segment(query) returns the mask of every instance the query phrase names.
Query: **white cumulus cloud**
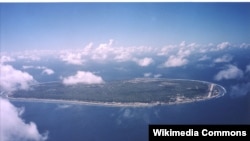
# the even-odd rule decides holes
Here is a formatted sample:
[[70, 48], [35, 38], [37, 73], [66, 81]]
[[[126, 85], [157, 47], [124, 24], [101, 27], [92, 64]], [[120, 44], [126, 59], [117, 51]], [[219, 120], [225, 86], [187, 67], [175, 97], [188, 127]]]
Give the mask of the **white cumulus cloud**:
[[223, 56], [215, 59], [214, 62], [217, 63], [229, 62], [234, 58], [230, 55], [223, 55]]
[[250, 48], [250, 44], [242, 43], [240, 46], [240, 48]]
[[66, 85], [72, 85], [80, 83], [87, 84], [97, 84], [104, 83], [103, 79], [101, 77], [94, 74], [90, 72], [81, 71], [77, 71], [77, 73], [75, 75], [64, 78], [63, 79], [63, 83]]
[[26, 90], [28, 89], [30, 84], [32, 84], [36, 82], [33, 78], [29, 73], [18, 70], [17, 70], [10, 65], [2, 65], [0, 64], [0, 83], [0, 88], [4, 90], [4, 91], [11, 92], [20, 89]]
[[28, 65], [28, 66], [25, 65], [21, 67], [24, 69], [30, 69], [35, 67], [33, 66]]
[[41, 59], [42, 58], [36, 55], [26, 54], [22, 55], [17, 56], [18, 59], [21, 59], [33, 61], [40, 61]]
[[154, 78], [158, 78], [162, 76], [161, 74], [156, 74], [155, 73]]
[[228, 42], [222, 42], [222, 43], [217, 45], [217, 48], [222, 49], [228, 48], [227, 47], [231, 44]]
[[191, 50], [187, 49], [185, 49], [181, 48], [178, 52], [177, 55], [181, 57], [186, 57], [190, 55], [191, 54]]
[[50, 75], [54, 74], [54, 71], [51, 69], [44, 66], [28, 66], [30, 65], [26, 66], [25, 65], [21, 67], [24, 69], [37, 69], [42, 70], [42, 74], [45, 74]]
[[169, 45], [161, 48], [160, 49], [157, 54], [158, 56], [162, 56], [167, 55], [178, 46], [174, 45]]
[[34, 122], [26, 123], [25, 124], [24, 120], [20, 117], [24, 110], [20, 110], [11, 104], [8, 100], [1, 98], [0, 99], [0, 108], [1, 106], [0, 115], [1, 124], [0, 129], [0, 140], [3, 141], [19, 141], [17, 140], [24, 141], [43, 141], [47, 140], [48, 136], [48, 132], [43, 133], [45, 134], [40, 134], [35, 123]]
[[223, 42], [219, 44], [215, 47], [217, 48], [211, 48], [211, 51], [218, 51], [223, 50], [227, 48], [231, 45], [229, 42]]
[[144, 67], [149, 66], [152, 62], [153, 64], [153, 59], [151, 58], [146, 57], [142, 59], [135, 59], [135, 62], [140, 66]]
[[150, 77], [152, 74], [153, 73], [144, 73], [144, 77]]
[[243, 77], [243, 71], [236, 66], [232, 65], [227, 65], [227, 68], [223, 70], [222, 70], [215, 75], [214, 79], [218, 81], [222, 80], [223, 79], [235, 79]]
[[9, 56], [8, 56], [3, 55], [3, 57], [2, 55], [0, 59], [0, 63], [2, 63], [2, 64], [6, 62], [11, 62], [15, 61], [15, 59]]
[[120, 52], [116, 51], [117, 54], [116, 55], [114, 58], [114, 60], [116, 60], [118, 62], [124, 62], [130, 60], [132, 59], [130, 58], [132, 58], [130, 53], [128, 52]]
[[61, 54], [60, 56], [61, 60], [69, 64], [80, 65], [82, 65], [84, 61], [82, 58], [82, 57], [81, 53], [74, 53], [68, 52], [64, 54]]
[[181, 56], [177, 56], [171, 55], [168, 59], [163, 65], [165, 67], [179, 67], [187, 64], [188, 62], [189, 61]]
[[69, 64], [81, 65], [86, 62], [91, 61], [92, 63], [92, 61], [100, 63], [105, 63], [105, 61], [125, 62], [128, 61], [134, 61], [134, 58], [138, 58], [138, 56], [142, 57], [146, 57], [144, 55], [152, 54], [153, 52], [157, 52], [157, 49], [151, 47], [141, 46], [129, 46], [131, 47], [115, 46], [113, 44], [114, 40], [110, 39], [108, 43], [102, 43], [97, 46], [94, 46], [92, 42], [86, 46], [82, 49], [76, 50], [64, 50], [60, 52], [60, 54], [59, 58], [63, 61]]
[[184, 41], [183, 41], [178, 45], [182, 47], [186, 46], [186, 42]]
[[52, 69], [46, 68], [41, 72], [44, 74], [50, 75], [54, 74], [54, 71]]
[[113, 53], [114, 49], [113, 47], [112, 49], [112, 45], [114, 40], [110, 39], [108, 43], [103, 43], [98, 46], [98, 47], [93, 50], [92, 49], [92, 53], [91, 51], [92, 55], [91, 59], [96, 60], [100, 60], [102, 61], [108, 59], [109, 56]]

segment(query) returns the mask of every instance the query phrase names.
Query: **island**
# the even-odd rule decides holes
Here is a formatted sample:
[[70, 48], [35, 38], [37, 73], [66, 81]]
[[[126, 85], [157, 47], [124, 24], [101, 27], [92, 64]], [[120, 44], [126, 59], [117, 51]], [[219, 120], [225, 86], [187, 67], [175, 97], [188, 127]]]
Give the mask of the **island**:
[[206, 100], [223, 96], [227, 91], [220, 85], [204, 81], [177, 79], [150, 78], [137, 78], [130, 80], [124, 80], [107, 82], [100, 84], [85, 84], [65, 85], [61, 82], [45, 83], [34, 85], [33, 84], [29, 90], [19, 90], [14, 92], [10, 95], [8, 95], [8, 98], [13, 99], [22, 99], [45, 100], [51, 100], [68, 101], [88, 103], [111, 104], [111, 105], [120, 104], [127, 105], [142, 104], [146, 105], [147, 104], [155, 105], [164, 104], [174, 104], [183, 103]]

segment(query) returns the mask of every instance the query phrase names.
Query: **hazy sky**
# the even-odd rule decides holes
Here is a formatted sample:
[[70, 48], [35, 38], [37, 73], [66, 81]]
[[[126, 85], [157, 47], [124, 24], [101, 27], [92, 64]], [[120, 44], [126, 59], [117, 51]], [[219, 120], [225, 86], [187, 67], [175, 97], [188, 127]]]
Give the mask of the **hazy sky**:
[[250, 42], [250, 3], [35, 3], [32, 4], [28, 3], [14, 3], [12, 4], [0, 3], [1, 17], [1, 34], [0, 39], [2, 51], [9, 51], [29, 49], [49, 49], [72, 48], [79, 48], [83, 47], [90, 42], [97, 44], [108, 41], [110, 39], [114, 39], [116, 45], [123, 46], [137, 46], [142, 45], [156, 47], [161, 47], [167, 44], [176, 44], [182, 41], [193, 42], [204, 44], [213, 43], [219, 43], [225, 41], [236, 43]]

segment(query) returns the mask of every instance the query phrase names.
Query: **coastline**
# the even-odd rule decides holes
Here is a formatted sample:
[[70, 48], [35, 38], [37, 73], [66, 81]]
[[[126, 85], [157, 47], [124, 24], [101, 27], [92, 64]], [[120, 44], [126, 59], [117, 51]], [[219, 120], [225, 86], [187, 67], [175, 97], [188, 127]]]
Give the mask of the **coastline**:
[[[219, 94], [214, 96], [201, 97], [194, 99], [184, 99], [177, 97], [175, 102], [167, 102], [169, 103], [164, 102], [160, 102], [158, 101], [150, 103], [136, 102], [107, 102], [89, 101], [72, 100], [56, 99], [49, 99], [31, 98], [17, 98], [6, 95], [5, 98], [10, 100], [11, 101], [33, 102], [55, 103], [69, 104], [88, 105], [104, 106], [113, 107], [151, 107], [161, 105], [174, 105], [188, 103], [203, 101], [221, 97], [225, 95], [226, 91], [226, 89], [222, 86], [214, 83], [203, 81], [196, 80], [182, 79], [164, 79], [167, 80], [180, 80], [193, 81], [205, 83], [215, 86], [218, 86], [221, 90]], [[3, 96], [5, 95], [4, 92], [1, 92], [2, 97]], [[53, 82], [44, 82], [47, 83], [55, 83], [55, 81]], [[158, 80], [164, 80], [163, 78], [159, 78]], [[40, 84], [44, 84], [45, 83], [40, 83]], [[133, 80], [137, 80], [139, 79], [135, 79]], [[140, 79], [143, 80], [144, 78]], [[39, 84], [35, 84], [38, 85], [40, 85]]]
[[110, 102], [94, 102], [96, 101], [89, 102], [85, 101], [69, 100], [50, 99], [46, 99], [30, 98], [20, 98], [8, 97], [7, 99], [11, 101], [29, 102], [35, 102], [46, 103], [63, 104], [83, 105], [101, 106], [114, 107], [148, 107], [161, 106], [171, 105], [186, 104], [196, 102], [206, 101], [212, 99], [221, 97], [222, 96], [218, 96], [214, 97], [198, 99], [191, 99], [184, 101], [180, 101], [165, 103], [162, 102], [146, 103], [135, 102], [131, 103]]

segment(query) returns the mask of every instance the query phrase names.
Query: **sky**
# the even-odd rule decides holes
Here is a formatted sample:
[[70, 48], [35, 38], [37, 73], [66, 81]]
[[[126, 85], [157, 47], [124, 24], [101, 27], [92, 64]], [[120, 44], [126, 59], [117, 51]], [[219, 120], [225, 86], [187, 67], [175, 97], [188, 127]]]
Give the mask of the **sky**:
[[114, 45], [121, 46], [142, 46], [161, 47], [168, 44], [176, 44], [182, 41], [193, 42], [203, 44], [215, 43], [216, 44], [226, 41], [237, 44], [244, 43], [249, 43], [250, 37], [250, 3], [164, 3], [10, 3], [0, 3], [1, 24], [0, 28], [1, 51], [17, 51], [43, 49], [82, 48], [86, 45], [91, 42], [98, 44], [111, 39], [115, 40]]
[[[134, 77], [157, 78], [199, 79], [203, 81], [209, 81], [226, 86], [228, 94], [233, 98], [238, 97], [243, 97], [250, 94], [250, 55], [250, 3], [234, 3], [229, 3], [0, 3], [0, 83], [0, 96], [3, 92], [11, 93], [18, 90], [29, 90], [30, 86], [34, 84], [51, 81], [60, 81], [65, 85], [105, 83], [114, 79], [129, 79]], [[12, 122], [4, 122], [0, 131], [0, 140], [46, 140], [49, 132], [39, 132], [35, 122], [26, 122], [21, 118], [25, 108], [17, 108], [6, 99], [0, 98], [0, 107], [2, 107], [0, 119]]]

